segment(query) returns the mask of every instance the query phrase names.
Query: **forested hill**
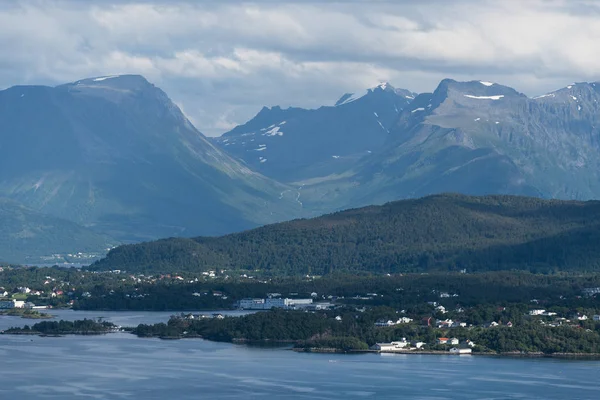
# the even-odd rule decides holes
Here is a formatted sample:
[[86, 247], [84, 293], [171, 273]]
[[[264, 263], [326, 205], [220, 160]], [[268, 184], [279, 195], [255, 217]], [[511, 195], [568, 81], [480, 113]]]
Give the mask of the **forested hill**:
[[471, 271], [479, 270], [522, 269], [540, 272], [558, 270], [600, 270], [600, 201], [583, 202], [550, 200], [512, 196], [471, 197], [462, 195], [444, 194], [345, 211], [307, 220], [298, 220], [266, 226], [240, 233], [214, 238], [203, 237], [192, 239], [175, 238], [118, 247], [90, 268], [96, 270], [121, 269], [129, 271], [197, 271], [217, 268], [232, 270], [257, 270], [274, 275], [310, 274], [318, 275], [336, 272], [358, 272], [391, 273], [414, 271], [467, 269]]

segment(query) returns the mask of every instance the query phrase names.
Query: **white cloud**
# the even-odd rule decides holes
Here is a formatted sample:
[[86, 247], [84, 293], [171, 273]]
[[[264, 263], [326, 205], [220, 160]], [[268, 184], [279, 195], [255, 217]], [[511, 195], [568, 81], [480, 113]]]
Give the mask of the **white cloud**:
[[494, 0], [473, 0], [416, 2], [410, 1], [363, 1], [335, 2], [295, 1], [216, 2], [156, 1], [149, 2], [56, 0], [45, 2], [0, 3], [0, 86], [28, 83], [57, 84], [86, 77], [120, 73], [141, 73], [162, 88], [184, 108], [202, 131], [213, 135], [249, 118], [264, 105], [301, 106], [313, 107], [332, 103], [344, 92], [371, 86], [382, 80], [416, 91], [432, 91], [442, 78], [489, 80], [506, 84], [531, 95], [543, 93], [574, 81], [599, 79], [600, 60], [593, 51], [600, 39], [600, 5], [594, 1]]

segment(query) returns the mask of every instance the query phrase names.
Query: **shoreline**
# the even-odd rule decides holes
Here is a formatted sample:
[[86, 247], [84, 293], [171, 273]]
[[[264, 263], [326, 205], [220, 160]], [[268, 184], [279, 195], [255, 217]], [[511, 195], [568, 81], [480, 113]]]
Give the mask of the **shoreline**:
[[[453, 353], [446, 351], [434, 350], [412, 351], [401, 351], [389, 352], [377, 350], [351, 350], [347, 351], [333, 348], [291, 348], [287, 349], [281, 349], [302, 353], [341, 354], [351, 355], [362, 354], [419, 355], [456, 356], [482, 356], [496, 358], [550, 358], [566, 360], [600, 360], [600, 353], [553, 353], [549, 354], [539, 353], [504, 353], [476, 352], [464, 354]], [[275, 341], [271, 340], [257, 341], [252, 341], [241, 339], [237, 339], [229, 342], [215, 341], [203, 338], [202, 336], [166, 336], [162, 337], [156, 336], [138, 336], [126, 331], [111, 331], [109, 332], [77, 332], [44, 334], [39, 332], [0, 332], [0, 335], [51, 337], [84, 336], [101, 336], [109, 334], [122, 333], [129, 333], [140, 339], [147, 339], [152, 338], [169, 341], [172, 340], [199, 339], [217, 343], [228, 343], [234, 345], [243, 345], [260, 347], [261, 344], [292, 344], [296, 341]]]

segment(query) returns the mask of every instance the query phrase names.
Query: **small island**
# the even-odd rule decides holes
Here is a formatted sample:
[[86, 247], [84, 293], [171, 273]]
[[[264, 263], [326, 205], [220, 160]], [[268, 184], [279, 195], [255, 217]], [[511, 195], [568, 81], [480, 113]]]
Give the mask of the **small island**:
[[255, 343], [290, 343], [296, 351], [309, 352], [362, 352], [420, 354], [439, 354], [456, 355], [473, 354], [523, 356], [584, 357], [600, 355], [600, 333], [589, 324], [585, 325], [573, 324], [555, 327], [540, 323], [539, 319], [529, 316], [519, 316], [519, 307], [509, 310], [517, 323], [495, 323], [480, 325], [455, 324], [451, 326], [443, 321], [432, 325], [431, 318], [422, 323], [406, 318], [406, 322], [388, 325], [382, 323], [381, 317], [386, 314], [386, 307], [376, 307], [362, 312], [350, 307], [333, 310], [311, 311], [272, 310], [235, 317], [216, 316], [203, 318], [191, 318], [184, 316], [174, 316], [166, 323], [151, 325], [141, 324], [131, 332], [140, 337], [155, 337], [169, 339], [200, 337], [212, 341], [250, 344]]
[[40, 312], [36, 310], [27, 309], [23, 308], [13, 308], [6, 310], [0, 311], [0, 315], [5, 316], [13, 316], [20, 317], [26, 319], [50, 319], [55, 316], [49, 314]]
[[5, 334], [48, 335], [93, 335], [110, 333], [119, 331], [119, 327], [109, 322], [103, 321], [101, 322], [88, 319], [83, 320], [69, 321], [62, 320], [58, 321], [43, 321], [35, 324], [30, 327], [26, 325], [22, 328], [10, 328], [2, 333]]

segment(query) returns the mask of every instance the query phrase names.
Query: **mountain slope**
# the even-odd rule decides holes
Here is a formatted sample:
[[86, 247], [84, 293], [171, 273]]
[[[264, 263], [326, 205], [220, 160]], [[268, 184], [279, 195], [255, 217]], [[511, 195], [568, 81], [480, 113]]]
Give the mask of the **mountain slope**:
[[0, 195], [13, 199], [35, 210], [74, 221], [123, 240], [135, 240], [177, 235], [222, 234], [288, 218], [299, 213], [300, 207], [293, 197], [279, 196], [288, 188], [250, 170], [215, 147], [189, 122], [163, 91], [148, 82], [142, 76], [125, 75], [87, 79], [56, 87], [18, 86], [0, 92]]
[[228, 153], [243, 160], [249, 166], [265, 175], [285, 182], [289, 182], [323, 176], [342, 171], [353, 165], [357, 160], [373, 151], [378, 150], [386, 141], [391, 127], [401, 110], [409, 104], [416, 94], [406, 90], [393, 88], [390, 84], [385, 83], [360, 94], [349, 93], [341, 97], [333, 107], [322, 107], [312, 110], [297, 108], [280, 109], [280, 107], [264, 108], [250, 121], [214, 139], [215, 143]]
[[474, 195], [493, 194], [512, 194], [565, 199], [591, 199], [600, 197], [600, 86], [593, 83], [574, 84], [549, 94], [535, 98], [529, 98], [511, 88], [489, 82], [458, 82], [448, 79], [441, 82], [435, 92], [418, 95], [413, 102], [401, 112], [383, 149], [362, 159], [342, 174], [322, 179], [303, 188], [304, 198], [337, 199], [338, 207], [357, 206], [450, 191]]
[[559, 269], [600, 269], [600, 249], [597, 245], [600, 235], [600, 201], [582, 202], [550, 200], [511, 196], [472, 197], [460, 195], [437, 195], [415, 200], [407, 200], [341, 212], [309, 220], [299, 220], [267, 226], [249, 231], [217, 238], [176, 239], [122, 246], [110, 251], [106, 258], [93, 265], [91, 269], [104, 270], [116, 268], [131, 271], [163, 271], [202, 270], [215, 268], [260, 270], [274, 275], [324, 274], [334, 272], [368, 272], [381, 273], [451, 269], [488, 270], [513, 268], [540, 271]]
[[[119, 244], [116, 240], [105, 235], [99, 234], [69, 221], [41, 214], [9, 200], [0, 198], [0, 261], [17, 263], [60, 262], [69, 254], [85, 253], [100, 256], [104, 255], [109, 248]], [[56, 257], [50, 257], [53, 255], [61, 255]]]

